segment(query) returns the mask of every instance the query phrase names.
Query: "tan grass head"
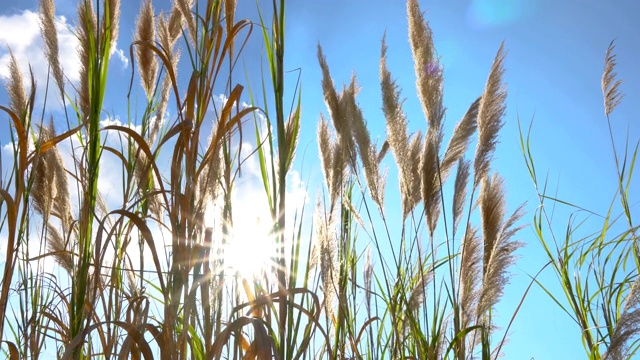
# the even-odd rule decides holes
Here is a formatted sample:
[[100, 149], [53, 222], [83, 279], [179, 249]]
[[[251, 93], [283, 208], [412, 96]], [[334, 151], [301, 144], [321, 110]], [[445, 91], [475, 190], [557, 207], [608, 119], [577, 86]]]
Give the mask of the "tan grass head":
[[441, 196], [440, 191], [442, 179], [440, 175], [440, 164], [439, 151], [442, 138], [442, 132], [430, 127], [425, 138], [424, 147], [420, 161], [421, 189], [422, 200], [424, 205], [427, 224], [431, 235], [433, 235], [437, 224], [440, 213]]
[[182, 18], [186, 22], [188, 33], [190, 34], [192, 41], [196, 42], [197, 37], [196, 24], [196, 20], [193, 13], [192, 9], [194, 5], [194, 0], [174, 0], [174, 6], [180, 11]]
[[479, 288], [482, 278], [482, 260], [483, 256], [481, 243], [477, 228], [473, 227], [466, 228], [462, 245], [462, 251], [460, 265], [460, 285], [459, 292], [461, 315], [461, 329], [469, 328], [476, 319], [477, 304], [479, 299]]
[[481, 98], [477, 98], [471, 105], [463, 117], [454, 128], [452, 137], [450, 140], [444, 155], [441, 167], [441, 175], [443, 179], [447, 178], [453, 166], [465, 153], [471, 140], [477, 129], [477, 117]]
[[28, 111], [28, 99], [23, 76], [14, 54], [10, 50], [9, 73], [9, 77], [5, 85], [6, 89], [7, 89], [10, 101], [10, 108], [21, 119], [25, 116]]
[[318, 45], [317, 55], [322, 73], [322, 88], [325, 102], [330, 116], [338, 136], [351, 138], [350, 132], [351, 133], [347, 119], [342, 109], [341, 100], [342, 97], [338, 95], [331, 77], [327, 62], [320, 45]]
[[407, 165], [407, 148], [409, 144], [409, 137], [407, 131], [407, 122], [406, 117], [402, 109], [402, 104], [400, 90], [395, 82], [392, 78], [387, 66], [386, 56], [387, 48], [384, 36], [382, 42], [380, 66], [380, 78], [382, 94], [383, 110], [385, 115], [387, 130], [387, 140], [401, 171], [406, 171]]
[[97, 19], [93, 6], [93, 2], [85, 0], [80, 2], [78, 9], [78, 20], [77, 33], [79, 44], [77, 49], [80, 61], [80, 72], [79, 76], [80, 80], [78, 92], [78, 96], [79, 108], [81, 115], [85, 117], [89, 115], [90, 111], [90, 106], [89, 71], [93, 60], [90, 55], [91, 44], [96, 42]]
[[443, 73], [438, 58], [437, 60], [431, 29], [424, 17], [419, 5], [418, 0], [409, 0], [407, 3], [407, 9], [409, 29], [409, 39], [414, 61], [414, 67], [417, 80], [416, 81], [417, 92], [422, 105], [423, 111], [427, 119], [429, 126], [437, 129], [441, 129], [445, 110], [443, 103]]
[[519, 207], [505, 220], [505, 195], [503, 189], [503, 180], [495, 173], [491, 178], [487, 177], [483, 179], [479, 197], [483, 240], [483, 283], [478, 308], [478, 316], [485, 315], [494, 307], [502, 296], [504, 287], [508, 283], [509, 277], [506, 269], [516, 261], [515, 251], [524, 245], [520, 242], [512, 239], [523, 226], [515, 226], [524, 214], [523, 210], [524, 204]]
[[408, 148], [408, 161], [410, 165], [410, 171], [405, 174], [401, 174], [402, 177], [401, 182], [403, 200], [403, 215], [405, 217], [417, 206], [421, 199], [421, 178], [420, 174], [421, 166], [421, 159], [424, 143], [422, 133], [419, 131], [411, 137]]
[[[112, 52], [115, 50], [116, 45], [119, 34], [120, 3], [120, 0], [105, 0], [106, 8], [108, 11], [103, 11], [103, 18], [101, 23], [103, 28], [102, 33], [109, 36], [110, 40], [109, 46]], [[108, 21], [106, 20], [108, 15]]]
[[59, 48], [57, 31], [55, 25], [55, 8], [53, 0], [41, 0], [40, 3], [39, 17], [40, 27], [44, 40], [44, 48], [46, 57], [48, 62], [55, 82], [62, 95], [64, 92], [64, 78], [62, 68], [59, 59]]
[[72, 253], [69, 249], [68, 243], [59, 231], [55, 227], [50, 224], [47, 224], [47, 246], [48, 250], [52, 253], [55, 260], [60, 266], [70, 274], [73, 274], [74, 265]]
[[461, 158], [458, 162], [458, 166], [454, 184], [453, 207], [453, 223], [454, 235], [463, 217], [463, 212], [467, 194], [467, 188], [470, 176], [470, 162]]
[[[53, 172], [53, 163], [51, 163], [51, 152], [46, 152], [35, 155], [33, 162], [32, 171], [33, 183], [31, 189], [31, 198], [33, 202], [34, 209], [42, 216], [45, 222], [47, 222], [53, 206], [54, 199], [56, 195], [57, 188], [54, 180], [54, 176], [50, 176]], [[50, 127], [42, 126], [40, 130], [36, 144], [36, 148], [38, 148], [47, 141], [55, 136]]]
[[609, 347], [603, 357], [604, 360], [628, 359], [631, 355], [629, 352], [628, 341], [635, 339], [640, 332], [640, 280], [636, 280], [632, 285], [630, 290], [625, 300], [625, 305], [623, 311], [615, 325], [614, 331], [609, 343]]
[[604, 98], [605, 115], [608, 117], [615, 108], [620, 102], [624, 96], [620, 91], [619, 87], [622, 83], [622, 80], [616, 79], [617, 75], [615, 71], [616, 63], [616, 54], [614, 53], [615, 47], [614, 41], [612, 41], [607, 50], [605, 58], [605, 66], [601, 82], [601, 86]]
[[406, 217], [412, 209], [416, 206], [420, 199], [420, 193], [419, 168], [421, 148], [422, 147], [421, 134], [415, 134], [410, 138], [408, 133], [406, 116], [402, 108], [402, 102], [399, 88], [392, 79], [386, 63], [386, 56], [387, 46], [383, 37], [382, 44], [380, 66], [380, 77], [382, 93], [383, 107], [383, 111], [385, 115], [387, 132], [387, 141], [396, 161], [398, 168], [399, 175], [400, 189], [402, 199], [403, 217]]
[[474, 164], [474, 187], [479, 185], [482, 179], [488, 175], [492, 158], [498, 141], [498, 134], [504, 123], [503, 119], [506, 109], [506, 99], [507, 93], [506, 86], [502, 81], [504, 70], [503, 66], [505, 57], [504, 43], [502, 43], [497, 53], [493, 63], [491, 69], [479, 107], [477, 116], [478, 136], [478, 143], [476, 149]]
[[290, 115], [285, 123], [285, 138], [286, 150], [290, 157], [286, 171], [287, 173], [291, 168], [295, 159], [296, 151], [299, 139], [300, 125], [300, 114], [297, 108], [296, 111]]
[[[361, 160], [364, 169], [365, 179], [373, 201], [381, 208], [384, 202], [384, 177], [380, 173], [378, 157], [375, 145], [372, 144], [370, 135], [362, 111], [356, 102], [357, 87], [354, 77], [347, 91], [344, 92], [342, 98], [342, 114], [346, 116], [351, 125], [350, 127], [356, 148]], [[352, 166], [356, 166], [355, 162]]]
[[[136, 55], [138, 62], [138, 68], [141, 78], [141, 84], [149, 100], [152, 97], [154, 92], [156, 78], [158, 70], [158, 62], [154, 52], [147, 46], [139, 43], [136, 47]], [[151, 45], [154, 45], [156, 34], [153, 5], [151, 0], [147, 0], [142, 4], [139, 16], [136, 23], [136, 27], [135, 40]]]
[[324, 297], [323, 304], [327, 321], [332, 318], [337, 286], [338, 265], [337, 264], [337, 248], [335, 231], [337, 214], [332, 210], [327, 214], [318, 201], [315, 212], [314, 225], [316, 240], [310, 266], [311, 265], [319, 267], [321, 280], [323, 285], [322, 289]]
[[[43, 216], [44, 221], [47, 222], [50, 215], [52, 214], [58, 217], [61, 221], [63, 230], [65, 234], [70, 231], [71, 211], [69, 191], [67, 176], [63, 160], [56, 145], [43, 152], [38, 152], [34, 157], [32, 169], [33, 183], [31, 189], [31, 197], [33, 201], [34, 209]], [[56, 136], [55, 129], [52, 118], [49, 125], [41, 127], [36, 143], [36, 149], [40, 149], [43, 144]]]

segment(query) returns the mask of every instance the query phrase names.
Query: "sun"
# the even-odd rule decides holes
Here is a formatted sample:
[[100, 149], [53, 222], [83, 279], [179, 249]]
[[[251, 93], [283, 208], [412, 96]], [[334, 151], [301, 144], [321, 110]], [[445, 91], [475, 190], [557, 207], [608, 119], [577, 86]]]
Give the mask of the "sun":
[[272, 267], [272, 261], [274, 254], [274, 239], [269, 225], [269, 221], [263, 221], [261, 217], [245, 218], [235, 218], [232, 234], [229, 238], [225, 252], [225, 260], [226, 264], [232, 273], [248, 280], [254, 280], [262, 277], [264, 272], [270, 272]]
[[[269, 274], [272, 270], [275, 252], [274, 237], [272, 233], [271, 218], [268, 211], [255, 204], [248, 202], [235, 202], [233, 209], [233, 223], [228, 225], [229, 233], [226, 237], [225, 245], [223, 249], [217, 248], [214, 240], [214, 253], [221, 249], [223, 266], [230, 279], [235, 278], [245, 279], [251, 282], [263, 278], [263, 274]], [[215, 203], [211, 203], [207, 208], [205, 215], [205, 226], [214, 228], [214, 239], [223, 239], [220, 216], [222, 207]]]

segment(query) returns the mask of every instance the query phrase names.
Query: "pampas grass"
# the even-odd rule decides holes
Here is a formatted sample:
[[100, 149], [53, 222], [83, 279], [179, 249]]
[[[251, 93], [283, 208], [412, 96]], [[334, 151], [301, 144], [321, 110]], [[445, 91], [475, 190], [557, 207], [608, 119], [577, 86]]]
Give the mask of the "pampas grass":
[[[37, 154], [34, 158], [32, 168], [32, 172], [33, 182], [30, 189], [33, 202], [34, 208], [44, 219], [46, 222], [53, 211], [60, 220], [65, 235], [70, 229], [71, 209], [68, 182], [64, 163], [57, 147], [53, 147], [45, 152]], [[44, 144], [56, 136], [53, 120], [52, 118], [49, 125], [41, 127], [36, 143], [36, 150]]]
[[10, 103], [10, 108], [20, 119], [24, 119], [24, 117], [28, 111], [28, 103], [27, 94], [22, 73], [14, 54], [10, 51], [9, 70], [9, 77], [5, 85], [9, 95]]
[[505, 219], [505, 196], [503, 192], [504, 181], [495, 173], [491, 178], [487, 177], [482, 182], [479, 200], [483, 240], [483, 279], [480, 298], [478, 305], [478, 314], [488, 314], [490, 309], [496, 305], [503, 293], [504, 287], [508, 281], [507, 269], [515, 260], [515, 251], [524, 244], [513, 240], [514, 235], [523, 228], [515, 225], [523, 215], [522, 206], [517, 209], [509, 218]]
[[[345, 299], [357, 298], [357, 292], [344, 284], [360, 277], [347, 265], [358, 261], [358, 256], [352, 252], [360, 240], [359, 231], [363, 231], [378, 255], [381, 275], [376, 287], [370, 284], [370, 260], [365, 260], [363, 280], [368, 320], [375, 321], [379, 313], [371, 310], [370, 293], [377, 294], [382, 302], [382, 320], [378, 326], [366, 321], [362, 331], [368, 331], [370, 352], [381, 358], [447, 358], [453, 352], [457, 358], [465, 359], [481, 353], [484, 359], [500, 352], [501, 345], [492, 348], [490, 339], [497, 329], [492, 316], [509, 280], [509, 268], [516, 259], [515, 253], [523, 244], [514, 238], [522, 227], [517, 225], [523, 214], [522, 206], [507, 218], [503, 181], [497, 174], [489, 178], [488, 173], [503, 122], [506, 92], [502, 78], [505, 53], [501, 45], [490, 72], [484, 94], [472, 103], [463, 117], [454, 128], [446, 150], [441, 153], [444, 136], [443, 72], [433, 45], [433, 34], [416, 1], [409, 0], [406, 5], [409, 24], [409, 40], [414, 60], [417, 96], [421, 103], [427, 126], [426, 132], [408, 133], [408, 119], [402, 108], [401, 93], [387, 65], [387, 45], [383, 36], [380, 61], [380, 82], [387, 133], [381, 150], [373, 145], [360, 109], [355, 100], [358, 88], [353, 77], [338, 94], [330, 73], [327, 60], [319, 47], [318, 58], [322, 76], [321, 84], [330, 121], [321, 114], [318, 129], [318, 142], [331, 206], [342, 203], [342, 224], [337, 226], [338, 250], [343, 263], [337, 282], [338, 314], [332, 329], [338, 339], [362, 339], [351, 325], [357, 313]], [[387, 209], [380, 196], [380, 169], [372, 164], [379, 164], [387, 147], [392, 151], [398, 173], [402, 222], [390, 227]], [[457, 169], [453, 192], [451, 221], [447, 209], [444, 187], [455, 164]], [[477, 130], [479, 134], [473, 168], [465, 157]], [[346, 171], [329, 164], [336, 164], [337, 148], [347, 156]], [[474, 209], [480, 209], [480, 226], [471, 225]], [[341, 184], [331, 180], [338, 169], [346, 180]], [[370, 211], [369, 199], [379, 212]], [[355, 195], [362, 205], [353, 207]], [[346, 356], [342, 348], [332, 354]], [[331, 123], [335, 132], [335, 141], [331, 137]], [[358, 358], [359, 348], [351, 352]], [[423, 242], [428, 243], [428, 251], [424, 250]], [[421, 239], [425, 229], [427, 239]]]
[[503, 119], [506, 110], [505, 103], [507, 94], [505, 85], [502, 82], [502, 76], [504, 72], [503, 64], [505, 56], [504, 42], [500, 47], [492, 65], [490, 73], [479, 106], [477, 119], [478, 135], [478, 143], [476, 149], [474, 164], [474, 187], [479, 186], [481, 181], [488, 175], [490, 165], [498, 140], [498, 133], [504, 124]]
[[604, 105], [605, 115], [608, 117], [615, 108], [620, 102], [624, 96], [620, 92], [619, 88], [622, 83], [622, 80], [616, 78], [617, 74], [615, 73], [616, 61], [616, 56], [614, 52], [615, 47], [613, 40], [606, 51], [604, 72], [602, 76], [601, 85], [604, 101]]
[[80, 81], [78, 91], [80, 115], [86, 117], [90, 114], [90, 92], [89, 83], [90, 69], [93, 65], [94, 59], [91, 59], [91, 51], [97, 47], [96, 40], [97, 22], [95, 12], [93, 8], [93, 2], [84, 0], [78, 6], [77, 34], [79, 43], [78, 49], [78, 53], [80, 61], [80, 72], [79, 77]]
[[[146, 46], [137, 46], [136, 51], [137, 63], [141, 79], [142, 86], [149, 99], [153, 94], [152, 92], [155, 85], [158, 68], [158, 62], [156, 57], [150, 47]], [[141, 10], [136, 25], [135, 40], [141, 42], [145, 42], [149, 44], [153, 44], [156, 38], [156, 34], [153, 5], [151, 0], [147, 0], [141, 4]]]
[[414, 68], [416, 76], [416, 86], [419, 99], [422, 105], [423, 111], [430, 129], [434, 129], [435, 133], [439, 137], [442, 130], [442, 123], [445, 111], [443, 103], [443, 93], [442, 89], [443, 77], [443, 73], [438, 60], [434, 46], [431, 28], [426, 21], [417, 0], [409, 0], [407, 3], [407, 12], [409, 27], [408, 31], [410, 43], [414, 61]]
[[[540, 205], [534, 217], [535, 232], [546, 253], [550, 265], [557, 277], [560, 291], [553, 291], [550, 284], [539, 284], [556, 304], [573, 319], [580, 334], [585, 353], [588, 358], [619, 359], [634, 359], [640, 349], [638, 342], [638, 294], [637, 227], [634, 223], [630, 188], [638, 150], [637, 145], [631, 153], [628, 145], [622, 148], [625, 152], [618, 154], [619, 148], [614, 138], [611, 124], [613, 112], [623, 97], [621, 90], [622, 80], [617, 78], [614, 42], [610, 42], [606, 51], [601, 85], [603, 96], [604, 113], [607, 121], [617, 181], [616, 188], [610, 206], [604, 210], [603, 215], [580, 220], [579, 226], [574, 223], [576, 215], [572, 215], [566, 225], [566, 234], [556, 234], [555, 230], [558, 219], [551, 216], [550, 206], [558, 205], [576, 211], [585, 209], [561, 198], [546, 196], [542, 180], [537, 177], [531, 146], [530, 134], [525, 136], [520, 129], [521, 146], [530, 175], [538, 194]], [[594, 225], [594, 232], [581, 233], [582, 229]], [[604, 190], [599, 188], [592, 191], [598, 192]], [[620, 211], [615, 205], [620, 204]]]
[[41, 31], [44, 36], [45, 54], [50, 67], [50, 71], [63, 98], [64, 90], [64, 80], [63, 71], [59, 59], [59, 51], [57, 31], [55, 25], [55, 8], [53, 0], [41, 0], [40, 3], [39, 16]]
[[[50, 74], [73, 111], [65, 115], [68, 128], [57, 131], [53, 123], [31, 118], [34, 104], [14, 56], [10, 55], [8, 88], [11, 118], [17, 139], [13, 192], [0, 191], [7, 216], [0, 228], [11, 233], [0, 299], [0, 340], [21, 357], [38, 358], [43, 349], [59, 349], [59, 357], [77, 359], [104, 357], [180, 359], [194, 358], [281, 359], [321, 358], [338, 359], [496, 359], [507, 336], [499, 336], [498, 303], [509, 290], [510, 270], [517, 258], [523, 206], [510, 210], [505, 181], [492, 167], [506, 110], [505, 45], [501, 45], [489, 70], [483, 94], [472, 100], [450, 134], [445, 134], [444, 70], [435, 48], [432, 30], [417, 0], [407, 0], [408, 37], [415, 70], [415, 90], [400, 89], [387, 56], [398, 47], [382, 38], [379, 63], [380, 105], [359, 103], [358, 94], [372, 89], [360, 88], [357, 77], [332, 79], [329, 59], [318, 44], [319, 88], [326, 106], [316, 127], [322, 184], [318, 184], [319, 201], [308, 223], [303, 211], [293, 213], [287, 193], [295, 166], [309, 161], [298, 148], [305, 124], [298, 86], [291, 93], [285, 65], [285, 1], [274, 1], [267, 17], [260, 7], [259, 22], [236, 19], [237, 1], [173, 0], [170, 12], [156, 15], [152, 0], [141, 2], [131, 45], [133, 68], [126, 106], [130, 110], [120, 124], [101, 125], [109, 63], [119, 35], [120, 1], [79, 1], [76, 31], [81, 68], [79, 84], [70, 84], [59, 62], [54, 1], [40, 1], [40, 22]], [[269, 213], [266, 240], [274, 245], [271, 264], [254, 276], [230, 267], [229, 253], [239, 227], [254, 226], [237, 215], [236, 195], [245, 195], [240, 168], [249, 160], [256, 161], [264, 194], [247, 198], [264, 200]], [[607, 356], [617, 357], [636, 352], [637, 277], [623, 277], [620, 290], [604, 288], [609, 299], [627, 299], [605, 311], [613, 315], [604, 336], [585, 339], [585, 344], [608, 347]], [[236, 64], [243, 62], [243, 50], [255, 27], [262, 37], [269, 71], [257, 96], [251, 84], [237, 83]], [[612, 45], [606, 56], [602, 86], [605, 97], [605, 114], [609, 116], [621, 98]], [[122, 184], [104, 193], [99, 185], [100, 175], [116, 167], [122, 171]], [[368, 106], [380, 106], [386, 131], [375, 135], [368, 117]], [[255, 116], [253, 152], [245, 158], [246, 132], [247, 116]], [[415, 96], [423, 109], [421, 114], [405, 113], [403, 96]], [[398, 172], [398, 189], [389, 189], [385, 183], [387, 166]], [[588, 332], [589, 314], [578, 314], [581, 330]], [[28, 242], [39, 237], [45, 241], [35, 254]], [[245, 248], [239, 260], [252, 261], [253, 248]], [[555, 264], [563, 280], [570, 272]], [[73, 145], [71, 154], [65, 154], [66, 141]], [[217, 102], [217, 93], [223, 92], [225, 101]], [[252, 105], [243, 106], [247, 92]], [[13, 335], [8, 329], [28, 329]], [[116, 191], [118, 202], [107, 200]]]

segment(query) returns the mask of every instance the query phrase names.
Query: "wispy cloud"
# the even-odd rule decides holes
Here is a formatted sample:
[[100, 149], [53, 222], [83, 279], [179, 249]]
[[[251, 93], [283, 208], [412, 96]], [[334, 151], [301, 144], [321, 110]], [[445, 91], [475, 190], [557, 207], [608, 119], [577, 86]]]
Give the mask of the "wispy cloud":
[[116, 43], [116, 47], [112, 48], [111, 55], [116, 55], [118, 60], [121, 62], [124, 68], [128, 68], [129, 60], [122, 49], [117, 47]]
[[3, 154], [7, 154], [12, 155], [13, 153], [13, 144], [11, 143], [6, 143], [8, 144], [3, 145], [1, 150]]
[[[37, 86], [41, 89], [46, 85], [48, 73], [48, 64], [44, 51], [44, 43], [40, 31], [38, 13], [29, 10], [9, 15], [0, 15], [0, 78], [7, 79], [9, 75], [8, 67], [10, 56], [9, 51], [13, 52], [20, 65], [22, 71], [27, 77], [30, 65], [33, 72]], [[60, 62], [65, 76], [65, 80], [75, 84], [79, 79], [80, 64], [77, 52], [78, 40], [74, 33], [74, 27], [65, 16], [56, 16], [55, 24], [58, 34]], [[129, 66], [129, 60], [122, 49], [115, 47], [112, 51], [113, 58], [120, 62], [125, 69]], [[69, 86], [66, 91], [71, 92], [72, 90]], [[39, 99], [44, 98], [40, 95]]]
[[[26, 75], [29, 70], [29, 64], [32, 67], [37, 83], [41, 85], [45, 84], [48, 71], [48, 64], [44, 52], [44, 46], [40, 31], [37, 13], [26, 9], [24, 12], [12, 15], [0, 15], [0, 75], [3, 79], [8, 77], [9, 49], [13, 52], [21, 65], [21, 69]], [[73, 33], [72, 27], [64, 16], [57, 16], [56, 21], [56, 29], [58, 33], [61, 65], [68, 80], [74, 82], [78, 80], [79, 68], [79, 62], [76, 50], [78, 43], [77, 39]]]

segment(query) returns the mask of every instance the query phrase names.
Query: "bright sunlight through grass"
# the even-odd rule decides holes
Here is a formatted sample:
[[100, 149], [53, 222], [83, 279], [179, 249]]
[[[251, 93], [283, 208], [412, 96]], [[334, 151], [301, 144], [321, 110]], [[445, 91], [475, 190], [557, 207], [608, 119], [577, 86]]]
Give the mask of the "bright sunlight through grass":
[[[614, 129], [616, 110], [623, 100], [614, 43], [604, 50], [602, 128], [608, 127], [616, 185], [610, 207], [600, 214], [551, 195], [544, 172], [534, 163], [532, 127], [507, 116], [508, 41], [496, 42], [490, 51], [473, 55], [482, 80], [463, 90], [474, 93], [450, 110], [445, 87], [445, 61], [439, 54], [428, 14], [418, 0], [406, 0], [406, 17], [412, 72], [397, 59], [403, 48], [384, 33], [375, 58], [359, 59], [375, 68], [378, 88], [362, 88], [358, 75], [342, 78], [341, 58], [325, 44], [313, 44], [314, 65], [319, 78], [314, 90], [301, 89], [306, 71], [291, 60], [305, 50], [288, 47], [287, 8], [299, 4], [277, 0], [242, 3], [236, 0], [184, 0], [162, 1], [78, 0], [73, 22], [60, 14], [53, 0], [39, 0], [38, 12], [25, 12], [40, 29], [42, 58], [28, 67], [11, 51], [3, 59], [7, 100], [0, 108], [6, 132], [0, 134], [0, 236], [3, 260], [0, 288], [0, 340], [3, 355], [10, 359], [246, 359], [511, 359], [504, 344], [528, 324], [517, 321], [532, 289], [538, 290], [572, 322], [587, 359], [631, 359], [640, 350], [640, 256], [633, 172], [640, 141], [620, 138]], [[521, 204], [513, 191], [526, 191], [499, 167], [499, 152], [521, 152], [535, 191], [535, 204]], [[531, 254], [528, 242], [540, 246], [546, 264], [512, 288], [514, 265]], [[519, 149], [498, 148], [506, 122], [519, 124]], [[320, 113], [304, 114], [302, 96], [325, 106]], [[554, 215], [557, 206], [574, 211], [566, 224]], [[75, 67], [69, 65], [69, 44], [76, 45]], [[363, 92], [375, 92], [378, 102], [363, 101]], [[341, 33], [341, 45], [360, 40]], [[540, 331], [556, 331], [554, 324]]]

